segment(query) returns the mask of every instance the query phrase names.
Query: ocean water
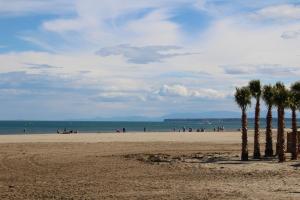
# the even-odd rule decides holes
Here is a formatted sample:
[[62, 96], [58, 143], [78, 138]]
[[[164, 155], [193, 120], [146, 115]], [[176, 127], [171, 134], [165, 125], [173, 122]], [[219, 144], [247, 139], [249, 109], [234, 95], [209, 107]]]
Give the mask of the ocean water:
[[[187, 128], [198, 129], [204, 128], [208, 131], [213, 131], [213, 129], [224, 125], [225, 131], [231, 131], [239, 129], [241, 126], [241, 119], [175, 119], [173, 120], [167, 120], [159, 122], [121, 122], [113, 121], [115, 122], [103, 121], [0, 121], [0, 134], [24, 134], [24, 129], [26, 134], [33, 134], [56, 133], [57, 130], [63, 131], [64, 129], [71, 130], [76, 130], [80, 133], [88, 133], [92, 132], [95, 133], [99, 133], [116, 132], [117, 129], [122, 130], [122, 128], [125, 128], [127, 132], [143, 132], [145, 127], [147, 132], [169, 132], [175, 129], [177, 131], [183, 127]], [[249, 129], [253, 129], [254, 121], [253, 119], [248, 119], [248, 125]], [[265, 129], [266, 123], [265, 119], [260, 119], [260, 127]], [[291, 127], [291, 119], [286, 119], [286, 127]], [[276, 128], [277, 123], [277, 119], [273, 119], [273, 127]]]

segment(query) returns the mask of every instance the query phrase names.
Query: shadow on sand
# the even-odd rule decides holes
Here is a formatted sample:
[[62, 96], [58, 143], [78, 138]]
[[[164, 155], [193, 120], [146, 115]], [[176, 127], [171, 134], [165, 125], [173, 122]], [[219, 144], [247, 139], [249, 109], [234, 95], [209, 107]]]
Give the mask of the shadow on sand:
[[293, 167], [299, 168], [300, 167], [300, 163], [295, 164], [291, 165]]
[[250, 164], [254, 162], [261, 161], [268, 161], [272, 162], [276, 160], [276, 157], [266, 158], [262, 158], [261, 160], [253, 159], [249, 159], [249, 161], [241, 161], [239, 155], [227, 153], [221, 153], [216, 152], [212, 153], [195, 153], [188, 155], [181, 155], [171, 156], [173, 155], [159, 153], [155, 154], [133, 154], [125, 155], [124, 157], [128, 159], [134, 159], [147, 163], [153, 164], [158, 163], [156, 164], [163, 163], [213, 163], [225, 165], [245, 165]]

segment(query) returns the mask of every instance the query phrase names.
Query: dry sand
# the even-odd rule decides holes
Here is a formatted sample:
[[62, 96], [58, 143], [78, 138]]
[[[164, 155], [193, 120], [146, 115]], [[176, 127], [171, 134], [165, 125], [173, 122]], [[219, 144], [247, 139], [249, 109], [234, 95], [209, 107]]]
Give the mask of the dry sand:
[[[296, 161], [279, 164], [276, 159], [244, 162], [239, 162], [240, 146], [240, 139], [241, 133], [137, 133], [115, 134], [39, 135], [0, 136], [0, 199], [159, 199], [285, 199], [300, 199], [300, 163]], [[252, 133], [250, 133], [250, 153], [252, 148]]]
[[[192, 133], [184, 132], [186, 133], [164, 132], [165, 133], [159, 132], [137, 132], [135, 133], [93, 133], [71, 134], [43, 134], [21, 135], [0, 135], [0, 143], [28, 143], [53, 142], [82, 143], [114, 142], [189, 142], [205, 142], [222, 143], [220, 144], [229, 143], [239, 143], [241, 134], [237, 132], [212, 132], [196, 133]], [[251, 140], [251, 138], [248, 139]]]

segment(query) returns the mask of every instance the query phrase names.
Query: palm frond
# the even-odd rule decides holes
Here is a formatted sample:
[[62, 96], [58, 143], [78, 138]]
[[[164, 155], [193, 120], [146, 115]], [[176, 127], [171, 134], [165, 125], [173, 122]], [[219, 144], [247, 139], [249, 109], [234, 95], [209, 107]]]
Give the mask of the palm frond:
[[249, 87], [243, 87], [241, 88], [236, 88], [235, 99], [236, 102], [240, 108], [246, 110], [249, 105], [250, 107], [251, 103], [251, 93]]
[[265, 101], [266, 105], [271, 106], [274, 104], [274, 100], [275, 90], [273, 86], [271, 85], [266, 85], [263, 87], [262, 96], [263, 100]]
[[256, 98], [260, 98], [262, 92], [260, 80], [253, 80], [249, 82], [249, 88], [252, 96]]

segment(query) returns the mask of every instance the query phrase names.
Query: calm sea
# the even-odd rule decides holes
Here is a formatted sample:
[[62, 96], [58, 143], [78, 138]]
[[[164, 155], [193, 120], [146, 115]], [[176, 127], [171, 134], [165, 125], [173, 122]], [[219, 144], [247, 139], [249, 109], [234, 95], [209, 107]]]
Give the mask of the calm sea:
[[[216, 128], [224, 125], [225, 131], [237, 130], [241, 125], [240, 119], [178, 119], [176, 120], [167, 120], [160, 122], [121, 122], [113, 121], [115, 122], [101, 121], [0, 121], [0, 134], [24, 134], [24, 129], [27, 134], [48, 133], [56, 133], [57, 130], [63, 131], [64, 129], [71, 130], [76, 130], [82, 133], [88, 133], [90, 132], [99, 133], [116, 132], [117, 129], [122, 130], [123, 127], [129, 132], [139, 132], [144, 131], [144, 127], [147, 132], [160, 132], [169, 132], [174, 130], [178, 131], [182, 127], [195, 129], [199, 129], [204, 128], [208, 131], [212, 131], [215, 127]], [[253, 129], [254, 119], [249, 119], [249, 129]], [[263, 129], [266, 123], [265, 119], [261, 119], [260, 125]], [[291, 127], [291, 120], [286, 118], [286, 127]], [[273, 119], [273, 127], [276, 129], [277, 119]]]

